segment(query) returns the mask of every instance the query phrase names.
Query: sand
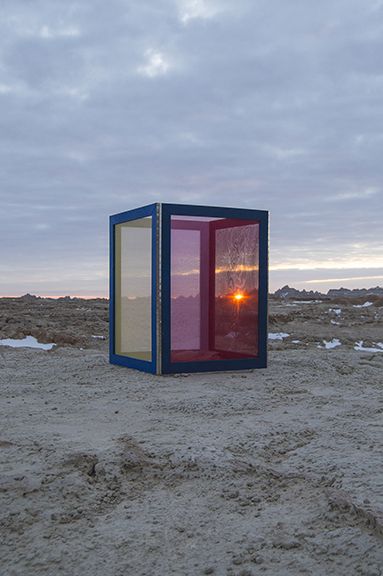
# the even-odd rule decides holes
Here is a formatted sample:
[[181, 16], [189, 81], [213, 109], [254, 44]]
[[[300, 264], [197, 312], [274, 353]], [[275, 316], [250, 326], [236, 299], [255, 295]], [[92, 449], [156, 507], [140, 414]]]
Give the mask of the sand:
[[[364, 302], [333, 303], [271, 303], [269, 332], [277, 336], [269, 340], [269, 368], [251, 372], [164, 376], [155, 376], [108, 364], [107, 301], [60, 300], [0, 299], [0, 339], [33, 337], [58, 344], [50, 350], [0, 346], [1, 402], [1, 509], [1, 576], [74, 575], [133, 576], [194, 575], [245, 576], [350, 575], [377, 576], [383, 574], [383, 472], [382, 468], [383, 378], [383, 308], [374, 305], [355, 308]], [[337, 339], [341, 344], [326, 348]]]

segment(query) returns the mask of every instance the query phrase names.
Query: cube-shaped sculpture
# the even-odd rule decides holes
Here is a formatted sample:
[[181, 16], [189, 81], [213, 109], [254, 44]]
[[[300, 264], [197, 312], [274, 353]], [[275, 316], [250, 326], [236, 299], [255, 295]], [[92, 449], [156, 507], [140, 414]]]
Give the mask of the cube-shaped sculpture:
[[253, 369], [266, 367], [267, 357], [268, 234], [268, 211], [158, 203], [110, 216], [110, 362], [156, 374]]

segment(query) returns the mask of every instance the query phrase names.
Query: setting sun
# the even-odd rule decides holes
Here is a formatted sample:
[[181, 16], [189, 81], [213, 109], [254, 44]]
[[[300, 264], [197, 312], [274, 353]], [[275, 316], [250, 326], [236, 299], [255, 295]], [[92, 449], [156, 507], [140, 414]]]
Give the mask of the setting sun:
[[241, 300], [243, 298], [243, 294], [237, 293], [239, 294], [235, 294], [235, 296], [234, 296], [236, 300]]

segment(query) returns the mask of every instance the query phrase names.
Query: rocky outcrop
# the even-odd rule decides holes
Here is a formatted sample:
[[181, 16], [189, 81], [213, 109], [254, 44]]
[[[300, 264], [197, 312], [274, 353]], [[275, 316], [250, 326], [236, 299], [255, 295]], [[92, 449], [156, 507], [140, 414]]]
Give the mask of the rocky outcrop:
[[374, 288], [364, 289], [353, 289], [353, 290], [345, 288], [335, 289], [331, 289], [325, 294], [315, 291], [298, 290], [292, 287], [286, 285], [274, 292], [275, 293], [270, 296], [276, 299], [280, 299], [287, 300], [291, 299], [300, 300], [324, 300], [338, 298], [354, 298], [372, 296], [378, 296], [383, 297], [383, 288], [378, 286]]
[[282, 288], [276, 291], [272, 296], [275, 298], [280, 298], [285, 300], [292, 299], [298, 299], [302, 300], [303, 299], [307, 300], [318, 299], [320, 300], [329, 298], [326, 295], [316, 291], [310, 290], [311, 291], [302, 290], [300, 291], [287, 285]]

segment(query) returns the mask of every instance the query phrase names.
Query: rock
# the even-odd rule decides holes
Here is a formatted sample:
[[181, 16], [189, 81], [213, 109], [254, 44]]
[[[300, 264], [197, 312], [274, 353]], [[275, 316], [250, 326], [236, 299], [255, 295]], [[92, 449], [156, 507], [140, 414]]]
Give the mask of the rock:
[[274, 542], [274, 547], [283, 549], [288, 550], [296, 548], [299, 548], [301, 545], [299, 541], [299, 540], [291, 538], [292, 539], [287, 539], [279, 541]]
[[246, 568], [242, 570], [241, 570], [238, 575], [239, 576], [253, 576], [253, 572], [250, 570]]

